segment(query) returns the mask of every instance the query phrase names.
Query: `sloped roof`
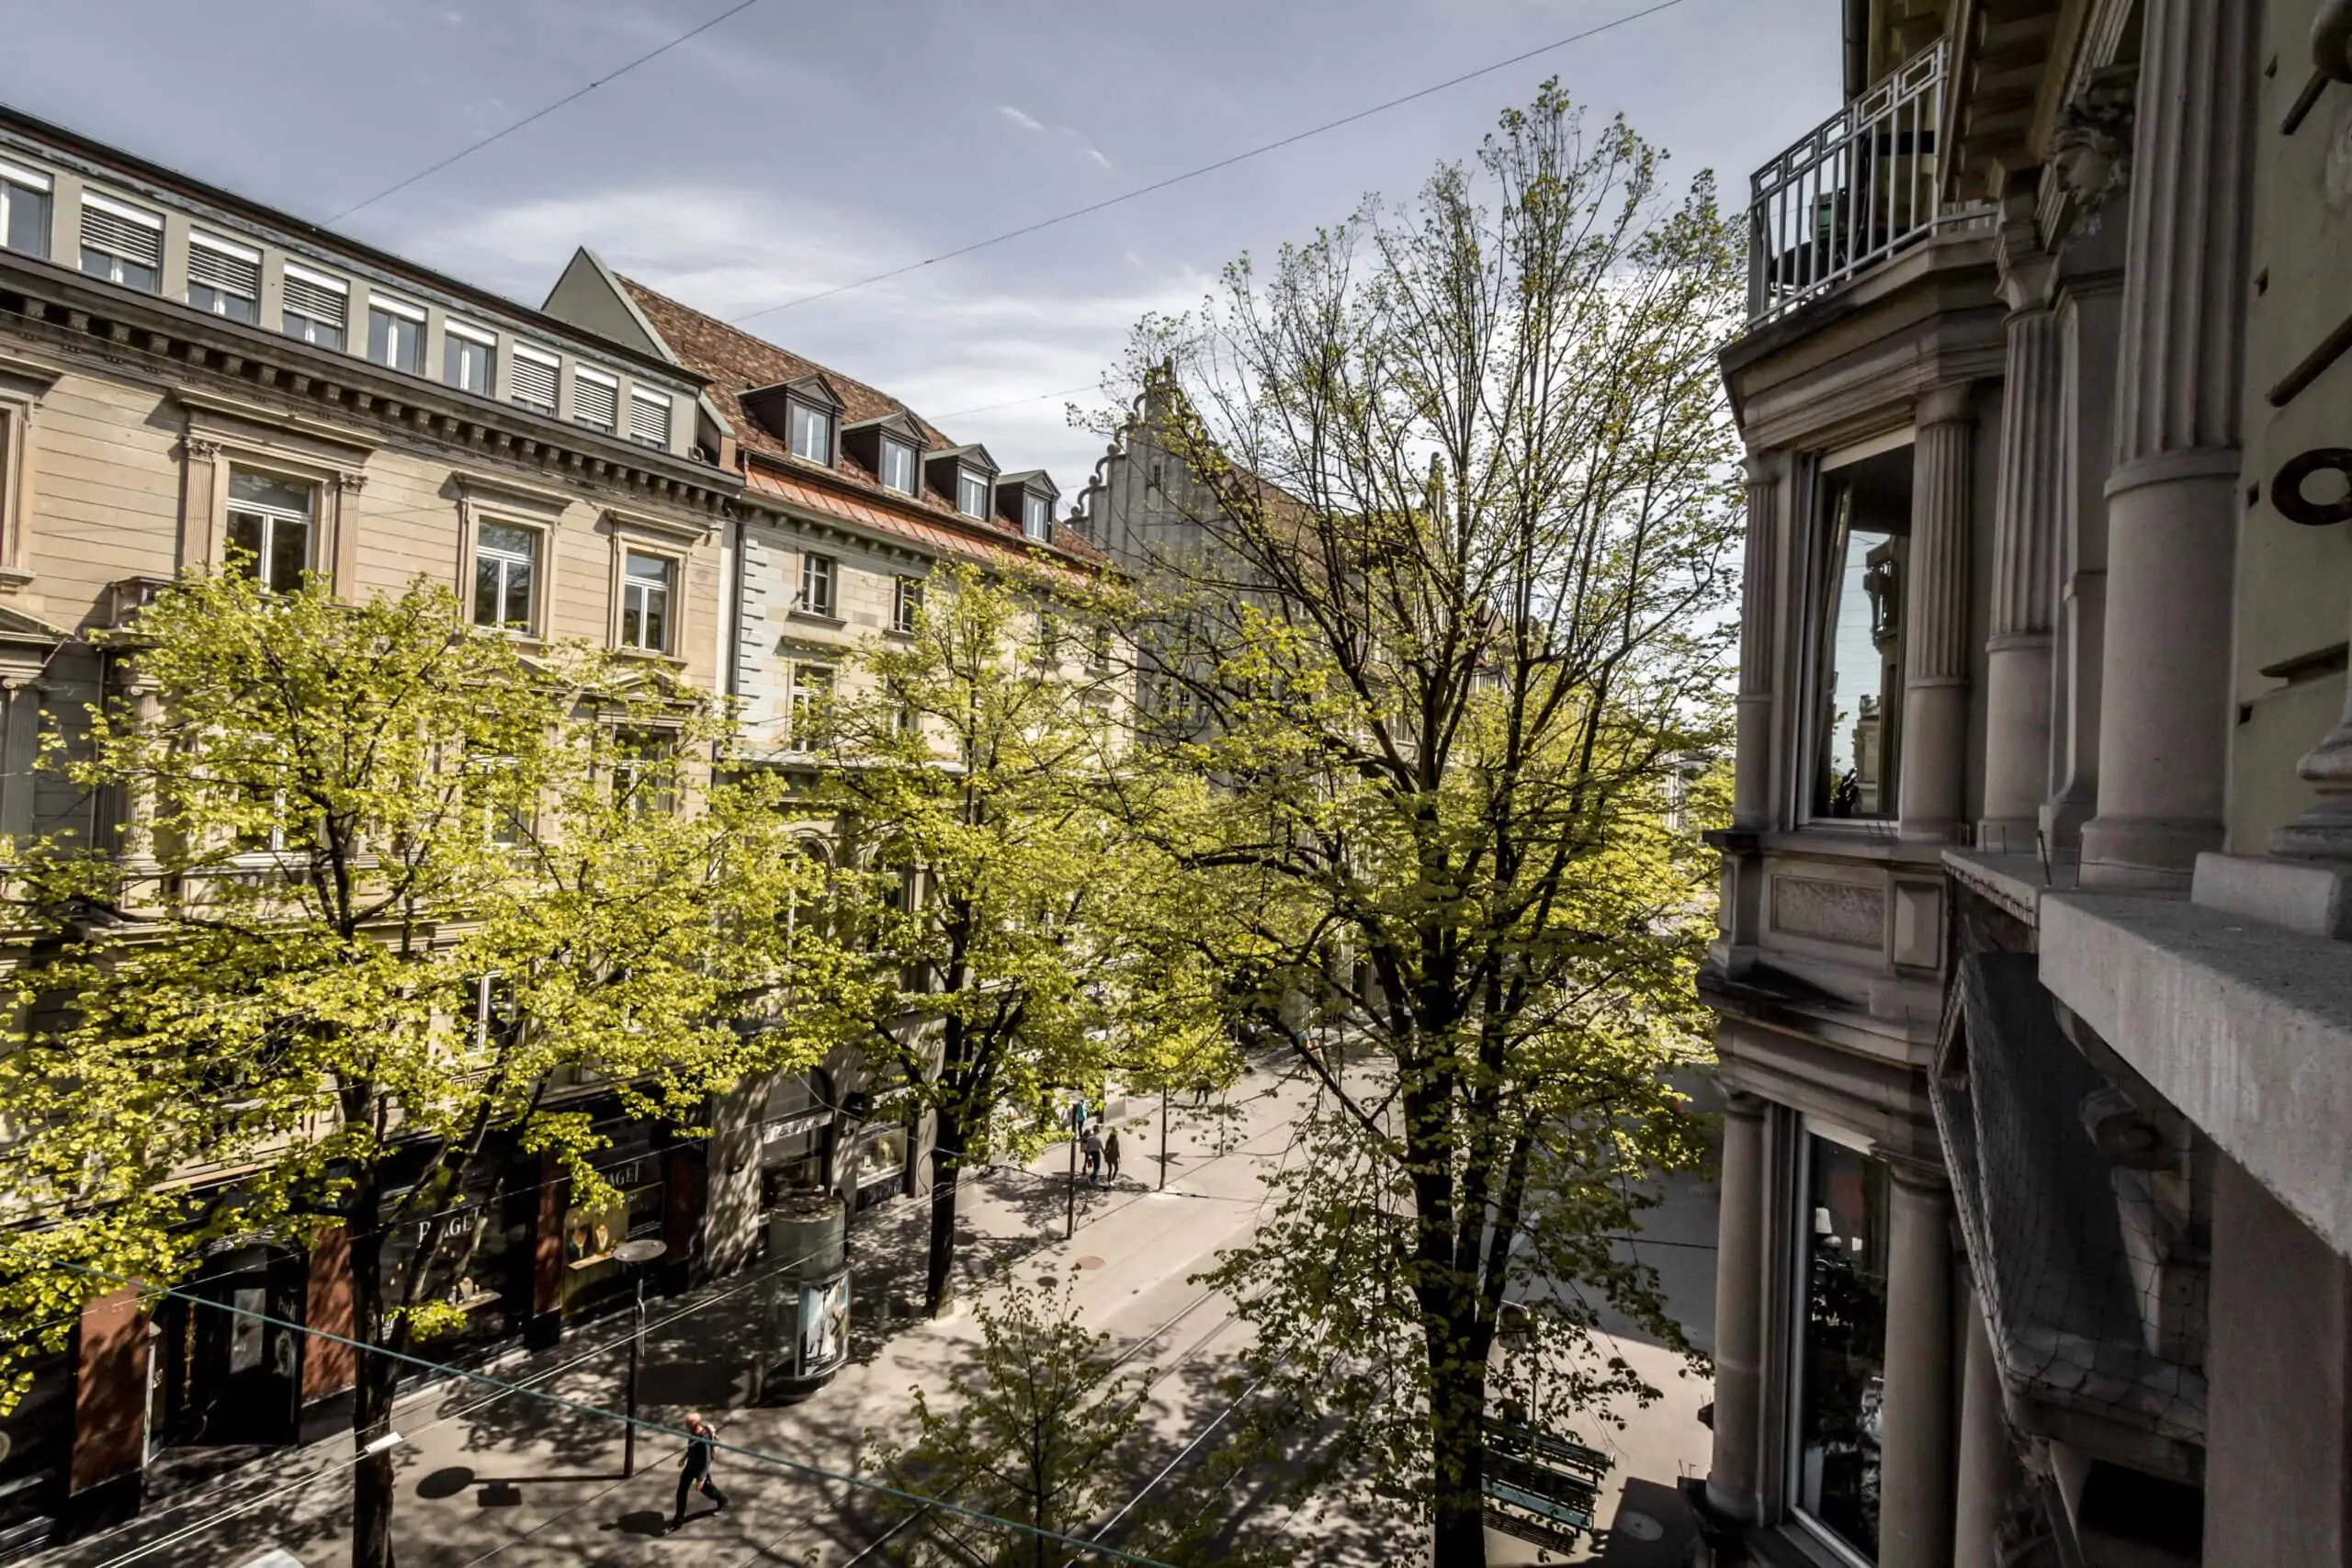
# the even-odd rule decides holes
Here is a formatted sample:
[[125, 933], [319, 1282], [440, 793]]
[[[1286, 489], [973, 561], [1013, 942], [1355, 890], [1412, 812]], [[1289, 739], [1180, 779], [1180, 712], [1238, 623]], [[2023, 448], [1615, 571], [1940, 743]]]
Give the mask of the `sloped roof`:
[[[874, 471], [843, 448], [830, 468], [797, 457], [745, 409], [743, 395], [820, 376], [841, 400], [843, 428], [895, 416], [909, 423], [925, 445], [924, 459], [967, 449], [888, 393], [741, 331], [623, 276], [616, 281], [684, 367], [710, 380], [706, 395], [731, 427], [743, 452], [745, 475], [753, 490], [808, 509], [902, 536], [929, 550], [945, 550], [980, 560], [1023, 554], [1036, 546], [1001, 518], [972, 519], [957, 511], [950, 499], [929, 492], [912, 498], [883, 486]], [[1051, 548], [1074, 559], [1100, 565], [1110, 558], [1081, 535], [1057, 522]]]

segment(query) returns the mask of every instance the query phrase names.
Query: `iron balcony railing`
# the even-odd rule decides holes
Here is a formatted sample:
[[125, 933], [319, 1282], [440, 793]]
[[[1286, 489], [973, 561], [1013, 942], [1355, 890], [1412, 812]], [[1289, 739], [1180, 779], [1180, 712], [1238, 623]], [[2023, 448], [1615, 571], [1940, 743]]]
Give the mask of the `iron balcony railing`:
[[1748, 316], [1751, 326], [1776, 318], [1946, 228], [1983, 220], [1991, 212], [1988, 205], [1949, 205], [1942, 201], [1936, 145], [1946, 83], [1947, 46], [1939, 40], [1838, 111], [1752, 176]]

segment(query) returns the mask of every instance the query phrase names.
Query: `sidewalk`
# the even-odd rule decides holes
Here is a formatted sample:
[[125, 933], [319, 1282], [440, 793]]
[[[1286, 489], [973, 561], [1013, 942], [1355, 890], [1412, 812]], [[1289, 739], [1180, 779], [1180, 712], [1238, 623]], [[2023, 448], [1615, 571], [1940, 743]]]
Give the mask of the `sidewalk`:
[[[394, 1534], [401, 1568], [545, 1565], [845, 1563], [903, 1508], [844, 1481], [725, 1450], [715, 1468], [731, 1506], [666, 1536], [681, 1443], [664, 1433], [639, 1431], [635, 1477], [621, 1477], [621, 1423], [604, 1413], [621, 1405], [627, 1324], [626, 1316], [591, 1325], [558, 1349], [503, 1364], [492, 1374], [573, 1402], [568, 1405], [458, 1382], [422, 1390], [400, 1406]], [[1167, 1370], [1151, 1399], [1152, 1418], [1179, 1444], [1192, 1433], [1191, 1412], [1222, 1404], [1213, 1386], [1245, 1342], [1225, 1306], [1188, 1280], [1257, 1223], [1261, 1172], [1283, 1156], [1302, 1088], [1258, 1071], [1235, 1088], [1239, 1117], [1222, 1155], [1215, 1116], [1172, 1109], [1169, 1190], [1158, 1193], [1157, 1102], [1146, 1128], [1121, 1123], [1128, 1153], [1117, 1188], [1080, 1187], [1076, 1239], [1065, 1242], [1066, 1156], [1057, 1148], [1028, 1169], [991, 1169], [967, 1179], [959, 1230], [959, 1298], [1001, 1269], [1068, 1271], [1086, 1321], [1125, 1348], [1183, 1314], [1129, 1363]], [[853, 1224], [853, 1362], [825, 1389], [798, 1404], [751, 1407], [751, 1344], [762, 1307], [758, 1269], [689, 1297], [649, 1303], [641, 1416], [672, 1428], [693, 1408], [717, 1421], [723, 1443], [843, 1477], [856, 1474], [869, 1430], [904, 1437], [910, 1385], [938, 1389], [978, 1334], [967, 1312], [937, 1323], [884, 1315], [892, 1302], [918, 1301], [927, 1202], [903, 1200]], [[311, 1568], [332, 1568], [347, 1556], [349, 1438], [341, 1435], [163, 1506], [121, 1529], [41, 1555], [43, 1568], [113, 1568], [131, 1562], [237, 1567], [275, 1546]]]

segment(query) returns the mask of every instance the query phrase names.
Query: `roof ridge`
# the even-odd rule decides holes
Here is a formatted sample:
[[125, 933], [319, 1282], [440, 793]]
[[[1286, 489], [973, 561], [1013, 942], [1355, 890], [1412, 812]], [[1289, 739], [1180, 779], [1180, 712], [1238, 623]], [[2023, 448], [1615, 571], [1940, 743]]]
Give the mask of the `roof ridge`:
[[892, 393], [791, 349], [749, 333], [732, 323], [702, 311], [633, 277], [616, 272], [615, 276], [630, 292], [657, 300], [662, 305], [695, 318], [700, 322], [722, 332], [735, 343], [756, 353], [783, 355], [836, 381], [857, 389], [890, 404], [895, 410], [905, 412], [930, 433], [954, 444], [944, 430]]

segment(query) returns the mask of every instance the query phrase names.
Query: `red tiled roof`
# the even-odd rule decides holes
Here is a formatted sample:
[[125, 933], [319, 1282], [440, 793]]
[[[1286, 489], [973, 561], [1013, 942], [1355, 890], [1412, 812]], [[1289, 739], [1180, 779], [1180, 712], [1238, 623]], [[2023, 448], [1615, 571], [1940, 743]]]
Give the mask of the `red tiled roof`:
[[[810, 510], [910, 539], [925, 547], [985, 560], [1021, 557], [1035, 546], [999, 516], [975, 520], [958, 512], [950, 500], [929, 491], [914, 498], [885, 488], [874, 472], [843, 449], [830, 468], [803, 460], [750, 414], [740, 399], [743, 393], [820, 373], [842, 399], [843, 425], [901, 413], [914, 421], [932, 453], [952, 450], [959, 445], [889, 395], [685, 306], [627, 276], [618, 280], [685, 368], [711, 378], [706, 393], [732, 428], [743, 451], [742, 467], [751, 488]], [[1051, 545], [1057, 552], [1091, 563], [1106, 562], [1109, 557], [1075, 531], [1057, 522]]]

